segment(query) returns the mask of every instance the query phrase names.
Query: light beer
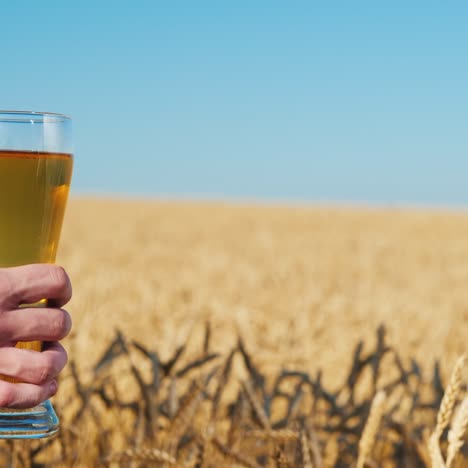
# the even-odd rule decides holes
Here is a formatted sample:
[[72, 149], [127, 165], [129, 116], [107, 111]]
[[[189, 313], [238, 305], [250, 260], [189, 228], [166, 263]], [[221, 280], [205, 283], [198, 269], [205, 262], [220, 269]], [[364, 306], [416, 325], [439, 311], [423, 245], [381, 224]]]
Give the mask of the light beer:
[[[72, 154], [0, 150], [0, 267], [9, 267], [35, 263], [54, 263], [72, 175], [73, 159]], [[41, 350], [41, 342], [17, 343], [18, 347]], [[41, 301], [43, 306], [47, 301]]]

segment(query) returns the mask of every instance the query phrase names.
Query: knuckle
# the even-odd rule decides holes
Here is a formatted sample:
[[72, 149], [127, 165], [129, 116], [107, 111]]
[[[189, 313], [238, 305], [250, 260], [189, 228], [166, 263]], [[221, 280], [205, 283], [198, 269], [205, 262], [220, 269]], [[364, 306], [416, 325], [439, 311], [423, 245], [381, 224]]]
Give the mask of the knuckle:
[[0, 292], [2, 300], [10, 302], [14, 302], [18, 300], [17, 295], [17, 289], [11, 276], [6, 268], [2, 268], [0, 271]]
[[37, 367], [37, 380], [35, 383], [39, 384], [43, 384], [49, 381], [53, 378], [54, 378], [55, 371], [54, 367], [50, 361], [44, 361], [42, 364]]
[[20, 359], [14, 359], [10, 364], [10, 371], [9, 373], [11, 377], [21, 378], [23, 374], [25, 369], [23, 361]]
[[2, 384], [0, 387], [0, 407], [8, 407], [13, 403], [15, 395], [14, 394], [14, 387], [6, 383], [2, 382]]
[[61, 310], [56, 315], [51, 321], [50, 328], [50, 334], [52, 339], [58, 340], [63, 339], [68, 333], [70, 329], [70, 326], [67, 313]]
[[68, 276], [64, 268], [56, 265], [52, 265], [49, 271], [54, 285], [57, 291], [62, 291], [68, 289], [69, 280]]

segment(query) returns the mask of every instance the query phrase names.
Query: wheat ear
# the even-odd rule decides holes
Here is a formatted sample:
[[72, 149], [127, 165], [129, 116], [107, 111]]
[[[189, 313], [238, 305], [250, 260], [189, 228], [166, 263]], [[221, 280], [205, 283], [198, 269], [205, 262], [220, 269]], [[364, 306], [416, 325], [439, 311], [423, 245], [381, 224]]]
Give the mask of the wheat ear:
[[385, 400], [386, 396], [384, 391], [379, 391], [375, 396], [372, 402], [369, 415], [360, 440], [359, 443], [359, 453], [356, 468], [364, 468], [364, 464], [371, 453], [373, 448], [380, 423], [384, 413]]
[[437, 437], [438, 440], [443, 432], [448, 426], [450, 422], [455, 404], [460, 394], [462, 382], [462, 372], [465, 362], [465, 356], [462, 356], [457, 360], [448, 385], [444, 394], [437, 417], [436, 427], [434, 433]]
[[156, 449], [146, 448], [140, 448], [136, 449], [128, 449], [122, 452], [114, 453], [105, 458], [105, 462], [120, 462], [132, 460], [136, 460], [150, 462], [150, 461], [157, 462], [162, 462], [167, 463], [170, 465], [176, 465], [177, 462], [175, 458], [168, 453], [164, 451]]
[[429, 439], [429, 452], [433, 467], [437, 468], [445, 466], [441, 452], [439, 442], [439, 440], [445, 429], [449, 426], [454, 408], [461, 391], [462, 379], [462, 372], [465, 362], [465, 356], [461, 356], [457, 361], [451, 375], [450, 380], [443, 396], [437, 417], [436, 426], [432, 434]]
[[290, 429], [282, 429], [278, 430], [252, 430], [245, 433], [245, 437], [250, 437], [262, 440], [272, 440], [276, 442], [283, 443], [293, 441], [297, 441], [299, 437], [299, 433]]
[[446, 466], [450, 468], [459, 450], [462, 446], [464, 442], [464, 437], [468, 428], [468, 396], [465, 396], [454, 417], [452, 427], [448, 435], [449, 445]]

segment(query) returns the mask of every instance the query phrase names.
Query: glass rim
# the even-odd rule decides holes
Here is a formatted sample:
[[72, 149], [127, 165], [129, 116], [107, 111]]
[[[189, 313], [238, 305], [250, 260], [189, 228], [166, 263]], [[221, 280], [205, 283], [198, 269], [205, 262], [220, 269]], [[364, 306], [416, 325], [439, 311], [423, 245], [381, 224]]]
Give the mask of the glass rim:
[[72, 121], [71, 117], [67, 115], [58, 113], [26, 110], [4, 110], [0, 109], [0, 122], [23, 123], [54, 123]]

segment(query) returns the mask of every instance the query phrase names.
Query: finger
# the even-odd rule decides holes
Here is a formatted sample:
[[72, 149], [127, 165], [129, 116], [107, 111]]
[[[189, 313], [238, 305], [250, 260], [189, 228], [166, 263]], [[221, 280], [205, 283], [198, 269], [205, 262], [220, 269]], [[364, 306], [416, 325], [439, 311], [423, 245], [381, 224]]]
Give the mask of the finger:
[[72, 324], [72, 320], [69, 313], [63, 309], [37, 308], [24, 308], [2, 312], [0, 319], [0, 343], [15, 341], [57, 341], [62, 339], [67, 336], [70, 331]]
[[66, 351], [60, 343], [49, 343], [44, 351], [38, 352], [30, 350], [11, 347], [0, 348], [0, 374], [4, 376], [12, 377], [24, 383], [42, 385], [56, 378], [66, 364], [68, 359]]
[[26, 383], [12, 383], [4, 381], [0, 381], [0, 407], [21, 409], [30, 408], [40, 404], [57, 393], [58, 385], [55, 379], [53, 380], [41, 385], [37, 385]]
[[72, 293], [71, 283], [67, 274], [63, 268], [59, 266], [50, 264], [35, 264], [11, 268], [0, 269], [0, 296], [3, 306], [9, 308], [16, 308], [21, 304], [34, 303], [42, 299], [51, 299], [57, 307], [61, 307], [70, 300]]

